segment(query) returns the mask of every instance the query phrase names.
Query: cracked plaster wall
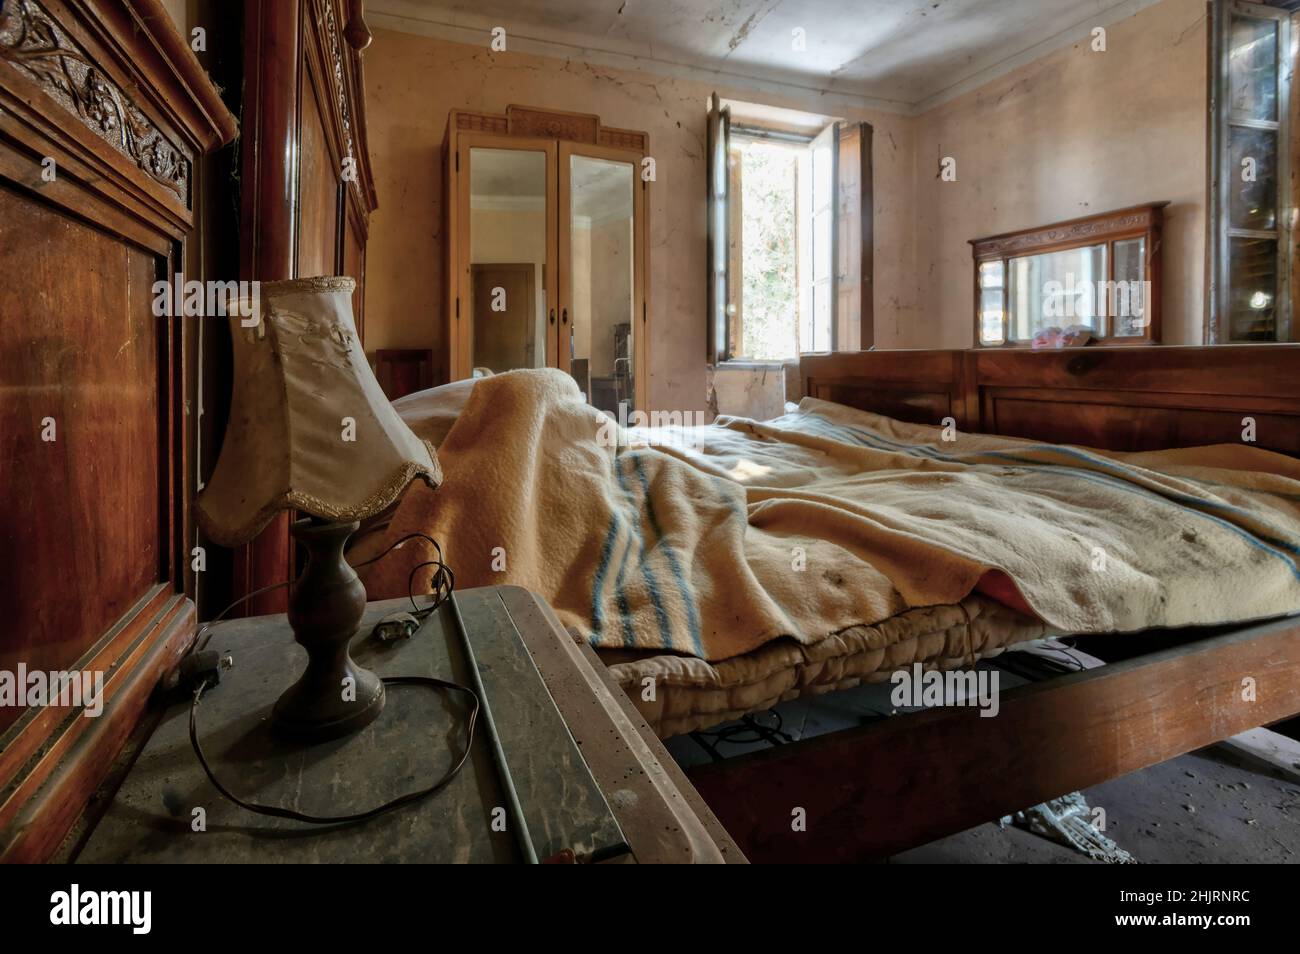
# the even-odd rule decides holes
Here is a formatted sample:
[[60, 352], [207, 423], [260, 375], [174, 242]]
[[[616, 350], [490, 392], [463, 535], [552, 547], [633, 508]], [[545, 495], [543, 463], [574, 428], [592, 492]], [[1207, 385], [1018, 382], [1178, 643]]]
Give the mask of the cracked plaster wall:
[[[1203, 296], [1205, 181], [1206, 23], [1202, 0], [1167, 0], [1109, 28], [1107, 53], [1094, 54], [1084, 42], [1051, 54], [916, 118], [867, 110], [836, 115], [875, 126], [875, 325], [877, 348], [970, 347], [973, 339], [973, 296], [969, 239], [1160, 199], [1171, 200], [1166, 228], [1164, 321], [1166, 342], [1199, 342]], [[427, 37], [378, 30], [366, 58], [369, 138], [381, 206], [372, 219], [367, 265], [366, 348], [428, 347], [444, 356], [441, 146], [449, 110], [457, 108], [502, 113], [509, 103], [598, 114], [607, 125], [648, 131], [659, 177], [649, 191], [651, 332], [649, 403], [664, 410], [707, 410], [705, 352], [705, 114], [708, 84], [519, 53], [501, 53]], [[719, 86], [721, 96], [807, 110], [808, 103]], [[936, 170], [941, 154], [959, 158], [957, 183], [939, 183]]]
[[[440, 299], [443, 287], [442, 180], [440, 153], [449, 111], [454, 108], [500, 113], [510, 104], [598, 114], [606, 125], [647, 131], [658, 177], [649, 189], [651, 333], [649, 403], [663, 410], [706, 411], [705, 320], [705, 114], [711, 85], [512, 52], [501, 53], [427, 37], [378, 30], [365, 58], [369, 141], [380, 205], [372, 219], [367, 260], [366, 349], [429, 347], [441, 358], [445, 348]], [[891, 296], [906, 297], [912, 274], [910, 230], [905, 223], [913, 177], [909, 118], [870, 111], [840, 112], [844, 119], [870, 121], [876, 129], [877, 288]], [[719, 85], [722, 97], [753, 101], [754, 93]], [[807, 104], [763, 96], [770, 105], [806, 109]]]
[[[968, 240], [1168, 199], [1164, 232], [1162, 323], [1165, 344], [1200, 344], [1203, 324], [1206, 190], [1207, 20], [1204, 0], [1166, 0], [1108, 28], [1106, 53], [1094, 52], [1087, 40], [1061, 49], [916, 118], [916, 167], [915, 290], [916, 314], [934, 316], [934, 324], [918, 322], [877, 293], [877, 336], [885, 329], [901, 348], [972, 348], [974, 335], [973, 261]], [[938, 177], [940, 158], [957, 158], [957, 182], [942, 182]]]

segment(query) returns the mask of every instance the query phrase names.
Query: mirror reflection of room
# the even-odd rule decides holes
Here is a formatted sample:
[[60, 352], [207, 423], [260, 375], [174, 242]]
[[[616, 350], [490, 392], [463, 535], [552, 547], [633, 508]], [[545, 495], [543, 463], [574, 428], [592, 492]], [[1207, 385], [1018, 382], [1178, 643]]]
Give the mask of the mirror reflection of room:
[[1010, 311], [1014, 340], [1027, 340], [1054, 322], [1084, 326], [1094, 331], [1100, 331], [1098, 318], [1105, 312], [1098, 296], [1090, 293], [1094, 283], [1107, 277], [1107, 250], [1105, 245], [1094, 245], [1076, 249], [1015, 258], [1010, 263]]
[[570, 157], [572, 296], [570, 372], [592, 405], [617, 417], [621, 405], [631, 412], [634, 386], [632, 356], [633, 343], [634, 277], [633, 165], [627, 163], [576, 155]]

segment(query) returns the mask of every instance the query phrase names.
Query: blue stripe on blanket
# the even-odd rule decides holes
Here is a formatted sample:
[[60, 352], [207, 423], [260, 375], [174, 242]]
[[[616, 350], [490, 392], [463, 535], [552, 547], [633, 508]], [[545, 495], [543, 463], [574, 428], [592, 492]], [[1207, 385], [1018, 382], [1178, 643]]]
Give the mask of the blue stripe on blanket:
[[[686, 611], [690, 636], [696, 655], [704, 657], [699, 614], [694, 595], [686, 579], [676, 552], [664, 536], [655, 511], [643, 462], [644, 454], [629, 453], [628, 455], [633, 461], [644, 499], [645, 512], [658, 542], [658, 546], [662, 548]], [[657, 595], [656, 591], [656, 608], [658, 611]]]
[[[605, 621], [603, 592], [606, 578], [610, 569], [617, 542], [622, 535], [623, 521], [617, 510], [613, 510], [602, 548], [593, 583], [592, 609], [591, 613], [592, 627], [590, 642], [596, 646], [603, 635]], [[619, 565], [614, 586], [616, 595], [620, 593], [623, 574], [631, 541], [630, 536], [623, 552], [623, 559]]]
[[[631, 524], [623, 518], [616, 507], [612, 507], [610, 523], [593, 580], [592, 613], [592, 633], [589, 641], [593, 646], [599, 645], [606, 624], [603, 593], [605, 581], [612, 565], [617, 542], [624, 535], [623, 530], [627, 529], [626, 539], [614, 578], [613, 589], [614, 597], [619, 609], [624, 645], [632, 646], [636, 643], [630, 622], [630, 610], [624, 590], [624, 584], [627, 565], [635, 539], [635, 532]], [[620, 449], [616, 447], [613, 468], [617, 475]]]
[[[620, 489], [636, 514], [636, 519], [632, 526], [633, 538], [637, 546], [637, 557], [658, 623], [663, 647], [673, 648], [671, 621], [664, 607], [658, 583], [645, 555], [646, 549], [642, 523], [644, 508], [637, 503], [627, 485], [621, 463], [622, 459], [632, 458], [635, 465], [635, 456], [629, 453], [615, 460], [615, 473]], [[629, 648], [636, 648], [635, 634], [631, 625], [631, 616], [620, 582], [619, 586], [620, 610], [624, 619], [624, 644]]]
[[623, 642], [626, 647], [633, 648], [636, 644], [635, 632], [631, 620], [631, 612], [625, 588], [626, 572], [633, 545], [637, 538], [637, 531], [633, 528], [629, 534], [627, 545], [624, 550], [623, 558], [620, 562], [614, 585], [614, 590], [619, 611], [623, 637]]

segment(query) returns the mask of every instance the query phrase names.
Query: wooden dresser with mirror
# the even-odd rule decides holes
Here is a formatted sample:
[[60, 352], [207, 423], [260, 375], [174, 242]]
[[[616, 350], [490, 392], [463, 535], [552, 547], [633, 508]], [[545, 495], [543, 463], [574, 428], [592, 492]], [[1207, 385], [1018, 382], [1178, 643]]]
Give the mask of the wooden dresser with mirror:
[[501, 115], [451, 111], [444, 145], [447, 291], [444, 304], [450, 381], [519, 368], [555, 367], [571, 375], [591, 405], [614, 415], [645, 407], [648, 328], [646, 178], [649, 137], [645, 133], [604, 127], [597, 116], [511, 106]]
[[974, 258], [975, 342], [978, 347], [1027, 347], [1038, 333], [1053, 329], [1081, 328], [1103, 344], [1157, 344], [1160, 340], [1161, 236], [1165, 201], [971, 241]]

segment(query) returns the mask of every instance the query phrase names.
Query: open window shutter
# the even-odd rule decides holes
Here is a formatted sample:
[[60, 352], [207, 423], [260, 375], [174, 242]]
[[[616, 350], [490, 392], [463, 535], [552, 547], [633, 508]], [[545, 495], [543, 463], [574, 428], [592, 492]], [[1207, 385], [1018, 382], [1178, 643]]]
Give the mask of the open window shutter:
[[810, 312], [801, 324], [800, 349], [805, 352], [822, 352], [835, 350], [837, 283], [836, 222], [838, 183], [838, 126], [833, 123], [816, 136], [810, 145], [811, 155], [810, 185], [811, 189], [811, 232], [810, 281], [811, 291]]
[[873, 285], [873, 248], [872, 127], [866, 122], [846, 125], [840, 129], [838, 148], [836, 214], [836, 246], [835, 351], [869, 350], [874, 344]]
[[715, 92], [711, 98], [707, 124], [708, 185], [708, 297], [707, 306], [708, 328], [708, 362], [715, 364], [728, 359], [729, 317], [727, 312], [728, 262], [728, 164], [730, 129], [730, 109], [722, 106], [718, 96]]

